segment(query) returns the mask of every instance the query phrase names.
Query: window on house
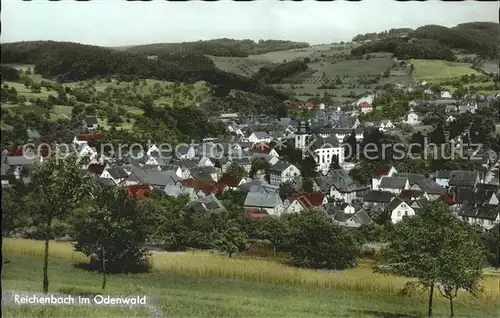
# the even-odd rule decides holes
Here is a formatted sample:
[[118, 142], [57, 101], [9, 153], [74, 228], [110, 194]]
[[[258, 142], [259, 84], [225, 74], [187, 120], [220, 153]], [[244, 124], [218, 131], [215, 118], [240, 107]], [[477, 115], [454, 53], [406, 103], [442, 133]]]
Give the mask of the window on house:
[[401, 212], [399, 210], [397, 213], [398, 218], [399, 217], [401, 217]]

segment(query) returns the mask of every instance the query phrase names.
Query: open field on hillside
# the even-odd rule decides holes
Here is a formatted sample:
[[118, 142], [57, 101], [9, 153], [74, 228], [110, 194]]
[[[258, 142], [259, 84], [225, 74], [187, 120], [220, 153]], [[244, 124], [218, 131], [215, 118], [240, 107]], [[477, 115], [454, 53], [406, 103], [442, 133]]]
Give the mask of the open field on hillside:
[[481, 68], [485, 71], [490, 73], [497, 74], [499, 73], [499, 65], [498, 61], [486, 61], [482, 66]]
[[368, 60], [346, 60], [333, 63], [325, 61], [326, 62], [312, 63], [309, 66], [316, 71], [315, 76], [318, 76], [325, 72], [327, 77], [334, 77], [338, 76], [342, 77], [346, 75], [353, 77], [357, 76], [376, 75], [381, 74], [393, 65], [391, 58], [385, 57], [381, 58], [372, 58]]
[[34, 67], [34, 65], [32, 64], [18, 64], [10, 63], [8, 64], [4, 64], [6, 65], [16, 69], [17, 70], [21, 71], [25, 71], [29, 69], [33, 71]]
[[[114, 295], [146, 295], [157, 299], [156, 305], [160, 307], [165, 316], [201, 316], [205, 317], [216, 316], [246, 317], [251, 316], [298, 317], [424, 317], [426, 308], [426, 293], [416, 293], [404, 298], [396, 295], [405, 282], [406, 278], [374, 274], [369, 263], [362, 263], [360, 267], [351, 270], [335, 272], [298, 269], [270, 259], [237, 257], [232, 259], [203, 252], [169, 253], [162, 252], [152, 255], [152, 273], [131, 275], [108, 275], [108, 286], [105, 292]], [[5, 262], [2, 274], [3, 290], [37, 291], [41, 289], [43, 242], [19, 239], [4, 239], [2, 249]], [[53, 292], [83, 292], [98, 293], [102, 277], [98, 274], [74, 268], [73, 263], [88, 260], [82, 254], [73, 252], [70, 243], [52, 242], [50, 248], [49, 277], [50, 281], [49, 290]], [[486, 291], [477, 299], [460, 294], [456, 302], [456, 314], [461, 317], [491, 317], [496, 311], [496, 301], [499, 295], [498, 276], [486, 276], [483, 285]], [[435, 317], [446, 317], [448, 313], [447, 302], [437, 294], [435, 300]], [[4, 305], [2, 315], [19, 314], [19, 310]], [[51, 315], [58, 315], [59, 308], [51, 311]], [[30, 306], [24, 314], [34, 314]], [[82, 313], [77, 316], [91, 315]]]
[[256, 73], [260, 68], [264, 66], [273, 64], [273, 62], [267, 59], [250, 58], [242, 57], [227, 57], [213, 56], [209, 56], [214, 62], [217, 68], [227, 72], [249, 77]]
[[412, 75], [419, 80], [423, 80], [431, 82], [438, 82], [460, 76], [473, 74], [480, 75], [480, 73], [470, 67], [472, 65], [468, 63], [461, 63], [451, 62], [440, 60], [423, 60], [413, 59], [408, 61], [414, 65], [414, 70]]

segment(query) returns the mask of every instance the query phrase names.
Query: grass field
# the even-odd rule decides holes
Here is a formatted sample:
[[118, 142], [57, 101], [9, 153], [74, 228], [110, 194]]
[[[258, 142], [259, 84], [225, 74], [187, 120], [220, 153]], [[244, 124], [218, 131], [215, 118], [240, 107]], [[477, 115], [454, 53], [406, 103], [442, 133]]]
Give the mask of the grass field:
[[[166, 317], [250, 317], [402, 317], [424, 317], [426, 294], [415, 293], [408, 298], [395, 295], [407, 279], [398, 277], [373, 274], [369, 263], [364, 263], [358, 268], [339, 272], [317, 271], [293, 268], [268, 259], [238, 257], [233, 259], [201, 252], [191, 253], [155, 253], [152, 258], [153, 269], [149, 274], [126, 275], [109, 275], [107, 293], [114, 295], [146, 295], [157, 299], [157, 303]], [[4, 264], [2, 274], [2, 287], [6, 290], [39, 291], [41, 287], [43, 242], [18, 239], [3, 239], [3, 258], [9, 261]], [[49, 269], [50, 284], [48, 289], [53, 292], [78, 291], [98, 293], [101, 280], [100, 275], [74, 268], [71, 264], [87, 260], [82, 254], [73, 252], [69, 243], [52, 242]], [[459, 295], [456, 304], [457, 317], [493, 317], [496, 311], [498, 295], [498, 276], [486, 276], [484, 282], [485, 292], [477, 299], [464, 295]], [[436, 294], [434, 310], [436, 317], [446, 317], [448, 313], [447, 303]], [[3, 316], [21, 315], [19, 308], [3, 306], [2, 311]], [[38, 310], [39, 316], [62, 316], [65, 309], [55, 308], [50, 313], [42, 314]], [[72, 316], [92, 316], [92, 312], [86, 309], [81, 312], [75, 311]], [[33, 307], [28, 307], [23, 314], [35, 316]], [[137, 313], [124, 313], [129, 318]], [[107, 316], [123, 314], [110, 312]]]
[[413, 64], [414, 68], [413, 76], [420, 80], [424, 80], [430, 82], [438, 82], [465, 75], [475, 74], [476, 75], [481, 75], [480, 73], [470, 67], [472, 65], [468, 63], [459, 63], [451, 62], [440, 60], [423, 60], [413, 59], [409, 62]]

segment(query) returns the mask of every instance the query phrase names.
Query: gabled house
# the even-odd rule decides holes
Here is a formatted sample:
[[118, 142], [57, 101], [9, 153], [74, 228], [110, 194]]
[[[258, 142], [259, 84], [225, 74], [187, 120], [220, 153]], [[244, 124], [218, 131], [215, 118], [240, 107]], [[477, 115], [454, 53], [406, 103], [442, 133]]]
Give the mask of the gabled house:
[[446, 120], [446, 124], [447, 123], [455, 122], [456, 121], [456, 117], [452, 116], [454, 115], [450, 115], [446, 118], [445, 122]]
[[298, 178], [300, 178], [301, 174], [300, 170], [295, 166], [290, 163], [282, 161], [279, 161], [273, 165], [269, 168], [270, 182], [271, 185], [279, 185], [286, 182], [292, 182]]
[[393, 177], [389, 177], [385, 176], [381, 178], [381, 179], [379, 187], [379, 190], [384, 191], [390, 192], [395, 194], [399, 194], [400, 193], [404, 190], [406, 190], [410, 188], [410, 186], [407, 178]]
[[184, 196], [184, 195], [188, 197], [190, 201], [193, 201], [199, 198], [194, 188], [184, 186], [181, 182], [174, 182], [176, 183], [171, 183], [164, 186], [163, 192], [168, 196], [175, 197]]
[[319, 192], [302, 192], [304, 193], [299, 193], [294, 196], [291, 202], [285, 209], [285, 213], [299, 213], [303, 211], [313, 210], [318, 211], [325, 211], [324, 206], [328, 201], [326, 197], [323, 193]]
[[221, 177], [218, 182], [222, 184], [226, 184], [231, 190], [236, 190], [242, 185], [250, 181], [250, 178], [243, 177], [229, 174], [228, 173], [224, 173]]
[[214, 167], [214, 163], [208, 158], [206, 157], [202, 157], [204, 158], [201, 158], [198, 164], [199, 167]]
[[242, 157], [240, 158], [232, 158], [225, 163], [222, 167], [222, 172], [226, 172], [227, 170], [233, 163], [242, 168], [248, 173], [250, 172], [252, 163], [252, 157]]
[[377, 206], [384, 207], [388, 205], [395, 198], [395, 194], [391, 192], [386, 191], [374, 190], [370, 190], [365, 193], [363, 200], [364, 206]]
[[408, 190], [404, 190], [400, 193], [399, 194], [397, 198], [402, 201], [405, 202], [410, 202], [422, 199], [430, 200], [429, 199], [426, 193], [420, 190], [416, 190], [410, 189]]
[[420, 123], [420, 119], [417, 113], [414, 112], [412, 108], [409, 113], [406, 116], [406, 118], [404, 122], [405, 123], [414, 126], [412, 125], [416, 125]]
[[385, 164], [377, 167], [374, 171], [372, 177], [372, 189], [374, 190], [378, 190], [379, 188], [382, 177], [386, 177], [384, 176], [390, 177], [397, 173], [396, 169], [391, 165], [389, 164]]
[[252, 146], [251, 150], [252, 153], [265, 154], [272, 156], [279, 157], [279, 155], [277, 151], [273, 148], [266, 144], [263, 144], [259, 143]]
[[472, 171], [452, 170], [449, 176], [449, 186], [452, 187], [462, 187], [475, 188], [476, 184], [480, 183], [480, 177], [478, 172], [476, 171]]
[[425, 176], [420, 174], [410, 173], [396, 173], [392, 175], [392, 177], [405, 178], [407, 179], [411, 189], [419, 190], [418, 186], [416, 185], [418, 181], [425, 179]]
[[373, 108], [371, 104], [365, 101], [359, 104], [360, 111], [364, 114], [368, 113], [373, 111]]
[[225, 211], [225, 208], [218, 198], [213, 194], [211, 194], [201, 198], [197, 199], [192, 202], [191, 206], [196, 212], [201, 213], [216, 213]]
[[335, 170], [330, 170], [326, 176], [320, 177], [315, 178], [315, 181], [318, 185], [321, 190], [330, 198], [338, 201], [342, 201], [347, 203], [351, 203], [358, 195], [358, 194], [369, 189], [366, 187], [362, 187], [358, 186], [345, 170], [341, 169], [337, 169]]
[[475, 201], [479, 204], [499, 205], [499, 194], [500, 194], [498, 185], [480, 183], [476, 185], [475, 194], [476, 198]]
[[257, 192], [249, 191], [247, 195], [243, 205], [245, 209], [250, 208], [257, 209], [269, 215], [281, 215], [284, 209], [283, 202], [278, 193], [269, 193], [265, 191], [261, 191]]
[[394, 199], [387, 207], [387, 212], [389, 213], [391, 220], [392, 223], [395, 224], [401, 221], [406, 218], [415, 216], [415, 210], [407, 203], [398, 199]]
[[90, 164], [87, 168], [87, 171], [100, 177], [103, 172], [105, 169], [109, 169], [109, 166], [107, 165], [92, 163], [94, 164]]
[[100, 178], [105, 178], [112, 179], [117, 185], [119, 184], [127, 178], [129, 177], [129, 174], [124, 168], [120, 167], [114, 167], [112, 168], [104, 169], [100, 176]]
[[99, 129], [99, 125], [98, 121], [96, 117], [86, 117], [83, 122], [83, 125], [84, 129], [90, 130], [94, 130], [94, 131]]
[[478, 205], [468, 204], [461, 207], [459, 214], [465, 222], [467, 222], [472, 225], [478, 225], [482, 227], [487, 230], [489, 230], [495, 226], [495, 225], [500, 223], [500, 205], [495, 205], [487, 204], [476, 206]]
[[260, 131], [255, 131], [257, 132], [253, 132], [248, 138], [248, 141], [254, 143], [254, 144], [258, 143], [260, 144], [264, 143], [265, 144], [271, 142], [272, 139], [270, 135], [266, 132]]
[[418, 189], [424, 192], [429, 200], [432, 201], [438, 200], [445, 192], [446, 194], [446, 189], [441, 186], [436, 182], [429, 178], [428, 178], [417, 181], [415, 185], [412, 186], [412, 189]]
[[338, 212], [334, 214], [333, 219], [341, 225], [344, 226], [357, 228], [364, 225], [368, 225], [373, 223], [373, 221], [366, 211], [364, 209], [360, 209], [355, 211], [351, 212], [338, 211]]

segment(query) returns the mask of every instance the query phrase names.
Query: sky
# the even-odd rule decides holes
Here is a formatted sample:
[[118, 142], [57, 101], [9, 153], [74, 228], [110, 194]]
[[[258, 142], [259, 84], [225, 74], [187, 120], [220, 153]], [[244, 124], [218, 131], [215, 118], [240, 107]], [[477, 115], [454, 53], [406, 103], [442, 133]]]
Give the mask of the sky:
[[216, 2], [204, 2], [200, 1], [180, 2], [155, 1], [149, 2], [127, 2], [123, 0], [96, 0], [88, 2], [78, 2], [71, 0], [52, 2], [45, 0], [35, 0], [28, 2], [17, 0], [2, 0], [1, 21], [2, 31], [0, 39], [2, 43], [19, 41], [42, 40], [68, 41], [105, 46], [119, 46], [155, 43], [195, 41], [226, 37], [237, 39], [275, 39], [303, 41], [313, 44], [329, 43], [350, 40], [359, 33], [378, 32], [392, 28], [405, 27], [415, 28], [428, 24], [437, 24], [450, 27], [460, 23], [476, 21], [498, 22], [499, 3], [470, 1], [450, 3], [438, 1], [416, 2], [400, 2], [384, 0], [366, 0], [362, 2], [318, 2], [311, 0], [300, 2], [261, 0], [250, 2], [235, 2], [224, 0]]

